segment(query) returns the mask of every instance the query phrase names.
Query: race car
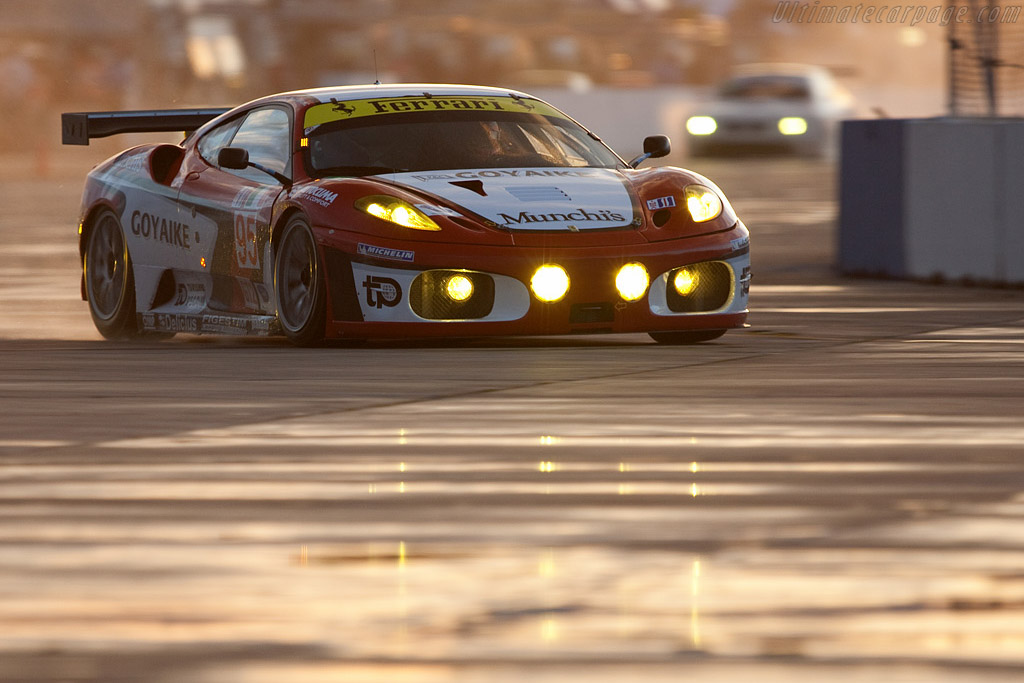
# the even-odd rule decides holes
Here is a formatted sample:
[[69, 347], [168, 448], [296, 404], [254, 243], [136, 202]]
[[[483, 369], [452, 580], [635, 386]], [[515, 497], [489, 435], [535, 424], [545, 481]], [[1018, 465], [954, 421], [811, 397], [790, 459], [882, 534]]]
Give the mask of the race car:
[[726, 153], [792, 153], [797, 155], [828, 158], [834, 155], [838, 147], [838, 132], [840, 121], [855, 114], [852, 96], [822, 67], [795, 64], [754, 64], [738, 67], [734, 75], [719, 87], [716, 99], [694, 112], [686, 121], [687, 141], [690, 156], [708, 156]]
[[637, 169], [642, 160], [670, 153], [667, 136], [646, 137], [643, 154], [627, 163], [564, 112], [523, 92], [477, 86], [405, 84], [321, 88], [276, 94], [230, 109], [65, 113], [62, 118], [64, 144], [88, 144], [91, 138], [129, 132], [186, 131], [183, 143], [138, 145], [96, 166], [87, 176], [78, 228], [82, 269], [82, 294], [97, 329], [105, 338], [166, 337], [175, 334], [283, 335], [297, 345], [316, 345], [326, 340], [646, 332], [660, 343], [685, 344], [711, 340], [745, 323], [750, 279], [749, 234], [717, 185], [697, 173], [672, 167]]

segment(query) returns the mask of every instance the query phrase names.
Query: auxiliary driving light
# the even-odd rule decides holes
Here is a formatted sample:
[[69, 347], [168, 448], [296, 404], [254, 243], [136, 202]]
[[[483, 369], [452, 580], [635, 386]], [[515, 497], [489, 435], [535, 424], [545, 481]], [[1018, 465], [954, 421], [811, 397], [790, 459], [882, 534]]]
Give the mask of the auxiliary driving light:
[[699, 283], [699, 272], [685, 268], [680, 268], [677, 272], [673, 279], [673, 286], [680, 295], [686, 296], [692, 293], [697, 287]]
[[567, 273], [562, 267], [552, 264], [547, 264], [538, 268], [531, 279], [531, 288], [537, 298], [545, 302], [556, 302], [563, 298], [568, 291], [570, 282]]
[[615, 281], [616, 287], [621, 297], [626, 301], [636, 301], [643, 297], [649, 285], [649, 277], [646, 269], [641, 263], [628, 263], [619, 270]]
[[806, 133], [808, 128], [806, 120], [801, 117], [783, 117], [778, 122], [778, 129], [781, 134], [786, 135], [802, 135]]
[[455, 275], [450, 277], [445, 285], [445, 292], [453, 301], [462, 302], [467, 300], [472, 296], [474, 288], [471, 280], [467, 277], [463, 275]]

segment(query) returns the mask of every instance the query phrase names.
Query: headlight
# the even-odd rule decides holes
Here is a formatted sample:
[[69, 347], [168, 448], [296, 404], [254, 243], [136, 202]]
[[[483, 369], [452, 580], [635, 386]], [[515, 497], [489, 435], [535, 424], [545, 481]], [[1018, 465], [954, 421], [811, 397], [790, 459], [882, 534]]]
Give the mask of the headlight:
[[570, 282], [566, 271], [558, 265], [549, 264], [539, 267], [531, 279], [531, 288], [539, 300], [546, 302], [556, 302], [563, 298], [568, 291]]
[[715, 119], [709, 116], [691, 116], [686, 123], [686, 129], [692, 135], [698, 136], [711, 135], [717, 130], [717, 124]]
[[684, 197], [687, 209], [695, 222], [705, 222], [713, 219], [721, 214], [723, 206], [721, 200], [713, 190], [703, 185], [688, 185], [684, 191]]
[[407, 202], [397, 198], [384, 195], [371, 195], [360, 199], [355, 202], [356, 208], [378, 218], [407, 228], [420, 230], [437, 231], [441, 229], [436, 223], [418, 209]]
[[778, 122], [778, 129], [781, 134], [786, 135], [801, 135], [806, 133], [808, 128], [806, 120], [801, 117], [783, 117]]
[[624, 300], [629, 301], [636, 301], [643, 297], [649, 284], [649, 277], [646, 269], [641, 263], [628, 263], [621, 268], [618, 272], [615, 282], [617, 290]]

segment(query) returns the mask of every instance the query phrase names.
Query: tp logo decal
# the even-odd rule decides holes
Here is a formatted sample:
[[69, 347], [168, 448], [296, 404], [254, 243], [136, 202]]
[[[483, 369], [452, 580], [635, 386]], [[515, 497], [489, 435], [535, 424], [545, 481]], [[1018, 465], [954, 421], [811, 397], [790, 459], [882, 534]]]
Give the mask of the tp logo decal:
[[363, 283], [366, 293], [366, 304], [380, 309], [385, 306], [390, 307], [397, 306], [402, 296], [402, 289], [398, 282], [391, 278], [368, 275]]

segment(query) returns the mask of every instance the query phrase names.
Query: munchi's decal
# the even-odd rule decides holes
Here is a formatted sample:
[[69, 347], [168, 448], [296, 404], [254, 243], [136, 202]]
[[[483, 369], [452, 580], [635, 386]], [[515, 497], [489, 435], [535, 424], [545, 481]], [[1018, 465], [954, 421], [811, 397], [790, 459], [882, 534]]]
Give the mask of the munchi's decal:
[[307, 109], [304, 120], [304, 127], [307, 131], [321, 124], [364, 117], [402, 113], [449, 111], [512, 112], [533, 114], [550, 117], [567, 118], [564, 114], [547, 104], [537, 100], [515, 97], [487, 96], [433, 96], [426, 93], [422, 96], [333, 101], [315, 105]]

